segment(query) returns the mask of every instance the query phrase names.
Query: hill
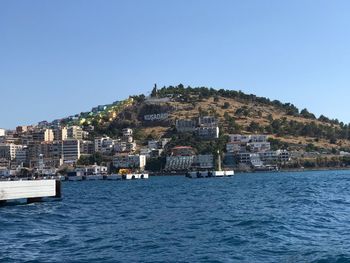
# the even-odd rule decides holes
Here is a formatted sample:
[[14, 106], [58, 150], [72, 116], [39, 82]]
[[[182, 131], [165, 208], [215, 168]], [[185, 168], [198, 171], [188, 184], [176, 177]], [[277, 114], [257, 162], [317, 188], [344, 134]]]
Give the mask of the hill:
[[240, 91], [230, 90], [217, 90], [212, 88], [200, 87], [196, 88], [185, 87], [181, 84], [177, 86], [164, 87], [160, 89], [154, 88], [151, 97], [147, 98], [143, 95], [133, 96], [124, 101], [114, 103], [94, 112], [82, 113], [76, 116], [75, 120], [68, 119], [64, 121], [85, 126], [94, 126], [93, 136], [106, 135], [112, 136], [120, 135], [122, 129], [126, 127], [135, 128], [135, 137], [141, 142], [151, 138], [170, 137], [175, 136], [175, 121], [181, 119], [188, 119], [208, 115], [215, 116], [219, 119], [221, 134], [231, 134], [235, 133], [250, 134], [261, 133], [270, 135], [272, 145], [281, 148], [288, 148], [289, 150], [322, 151], [329, 153], [342, 150], [347, 152], [350, 148], [349, 126], [335, 119], [331, 119], [322, 115], [318, 118], [306, 109], [300, 110], [291, 103], [283, 103], [279, 101], [244, 93]]

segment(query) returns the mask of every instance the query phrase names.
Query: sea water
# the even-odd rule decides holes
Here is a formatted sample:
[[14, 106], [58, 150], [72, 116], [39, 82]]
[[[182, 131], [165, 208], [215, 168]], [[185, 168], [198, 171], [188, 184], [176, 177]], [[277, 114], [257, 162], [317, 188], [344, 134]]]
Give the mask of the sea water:
[[0, 207], [0, 262], [350, 262], [350, 171], [323, 171], [321, 172], [305, 172], [238, 174], [230, 178], [191, 179], [179, 176], [153, 177], [148, 180], [122, 181], [97, 181], [63, 182], [63, 201], [48, 202], [25, 205]]

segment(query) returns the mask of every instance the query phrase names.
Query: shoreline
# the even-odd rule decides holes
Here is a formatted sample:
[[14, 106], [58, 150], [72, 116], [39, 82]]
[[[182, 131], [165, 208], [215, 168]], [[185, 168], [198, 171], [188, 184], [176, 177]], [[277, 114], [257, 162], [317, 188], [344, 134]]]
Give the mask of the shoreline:
[[[289, 172], [304, 172], [323, 171], [337, 171], [337, 170], [341, 171], [345, 171], [350, 170], [350, 167], [319, 167], [317, 168], [303, 168], [305, 169], [299, 168], [281, 169], [277, 171], [252, 171], [238, 170], [234, 170], [235, 174], [254, 173], [270, 173]], [[163, 172], [149, 172], [149, 175], [153, 177], [168, 176], [184, 176], [186, 172], [182, 172], [171, 172], [167, 173]]]

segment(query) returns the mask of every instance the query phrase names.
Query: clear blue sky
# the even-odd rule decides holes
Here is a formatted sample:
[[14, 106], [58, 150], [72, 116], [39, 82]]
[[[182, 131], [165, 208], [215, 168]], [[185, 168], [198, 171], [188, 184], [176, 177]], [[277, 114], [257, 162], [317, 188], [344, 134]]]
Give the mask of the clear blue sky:
[[129, 95], [149, 92], [155, 82], [158, 86], [179, 84], [241, 90], [245, 92], [293, 103], [300, 108], [307, 107], [311, 112], [350, 122], [348, 103], [350, 96], [350, 1], [294, 0], [287, 1], [273, 0], [215, 1], [195, 0], [161, 0], [89, 1], [67, 0], [53, 1], [35, 0], [29, 1], [1, 0], [0, 8], [0, 127], [13, 128], [17, 125], [35, 123], [41, 120], [51, 120], [88, 110], [94, 106], [125, 98]]

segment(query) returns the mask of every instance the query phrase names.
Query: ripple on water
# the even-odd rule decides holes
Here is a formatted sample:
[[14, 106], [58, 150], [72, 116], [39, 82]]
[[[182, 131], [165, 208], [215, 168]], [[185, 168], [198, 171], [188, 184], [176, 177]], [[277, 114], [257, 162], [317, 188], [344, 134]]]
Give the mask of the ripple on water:
[[346, 171], [301, 173], [243, 174], [228, 179], [218, 180], [192, 180], [182, 177], [168, 177], [152, 178], [146, 181], [120, 182], [110, 182], [106, 181], [71, 183], [67, 182], [63, 184], [64, 201], [17, 206], [0, 207], [0, 262], [177, 262], [350, 262], [350, 196], [348, 190], [350, 186], [350, 173]]

